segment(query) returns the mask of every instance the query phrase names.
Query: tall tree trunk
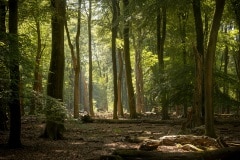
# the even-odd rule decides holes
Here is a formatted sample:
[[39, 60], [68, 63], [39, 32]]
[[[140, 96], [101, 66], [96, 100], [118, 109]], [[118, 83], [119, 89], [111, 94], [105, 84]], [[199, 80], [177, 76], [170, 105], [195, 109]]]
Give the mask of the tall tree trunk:
[[[163, 74], [164, 74], [164, 59], [163, 61], [164, 55], [164, 48], [166, 36], [166, 26], [167, 22], [166, 11], [166, 7], [160, 7], [157, 14], [157, 49], [158, 61], [160, 73]], [[165, 89], [162, 93], [161, 97], [162, 109], [162, 119], [165, 120], [169, 119], [170, 118], [168, 114], [168, 107], [166, 102], [167, 94]], [[164, 83], [165, 79], [163, 78], [164, 76], [162, 74], [161, 78], [161, 83]]]
[[194, 116], [195, 126], [199, 126], [202, 125], [203, 121], [203, 117], [202, 108], [204, 107], [203, 104], [203, 69], [204, 45], [204, 41], [203, 24], [201, 14], [201, 5], [200, 0], [194, 0], [192, 1], [194, 17], [195, 21], [196, 39], [196, 48], [194, 45], [193, 49], [195, 54], [195, 79], [194, 101], [193, 110]]
[[123, 68], [123, 64], [122, 55], [122, 51], [119, 47], [118, 50], [118, 54], [117, 52], [118, 56], [119, 69], [118, 78], [118, 83], [117, 81], [118, 85], [118, 105], [117, 103], [118, 115], [120, 115], [122, 117], [124, 116], [123, 112], [122, 99], [122, 84]]
[[[187, 62], [187, 58], [186, 41], [186, 26], [188, 18], [188, 10], [180, 10], [178, 13], [179, 23], [179, 27], [181, 40], [182, 58], [183, 66], [186, 66]], [[187, 117], [188, 111], [187, 111], [188, 106], [187, 101], [185, 101], [183, 102], [184, 112], [184, 117]]]
[[63, 90], [64, 70], [64, 29], [65, 9], [65, 0], [51, 0], [51, 5], [53, 10], [52, 21], [52, 48], [50, 65], [48, 77], [47, 94], [49, 96], [58, 99], [62, 101], [63, 99]]
[[143, 81], [142, 64], [142, 45], [144, 37], [142, 33], [141, 29], [138, 29], [137, 34], [137, 39], [133, 34], [133, 44], [135, 52], [135, 70], [136, 88], [136, 105], [137, 113], [141, 113], [144, 112], [144, 100]]
[[[5, 44], [6, 40], [6, 24], [5, 26], [6, 18], [6, 4], [4, 0], [0, 0], [0, 42]], [[0, 105], [1, 103], [0, 110], [0, 131], [6, 131], [7, 129], [7, 116], [6, 112], [7, 108], [7, 100], [4, 98], [0, 98]], [[0, 74], [2, 78], [0, 80], [0, 92], [2, 97], [5, 97], [5, 95], [2, 95], [8, 86], [6, 81], [3, 79], [7, 79], [7, 72], [8, 72], [5, 65], [2, 63], [1, 62], [1, 67]], [[0, 52], [2, 52], [3, 54], [5, 48], [3, 46]], [[0, 60], [2, 61], [2, 57]]]
[[80, 71], [80, 89], [81, 87], [80, 91], [81, 91], [80, 95], [84, 95], [85, 96], [80, 96], [80, 98], [81, 106], [84, 107], [80, 109], [83, 110], [89, 113], [89, 109], [88, 98], [89, 100], [88, 95], [89, 95], [88, 92], [88, 83], [87, 85], [85, 75], [85, 71], [86, 70], [82, 69]]
[[92, 94], [93, 90], [92, 77], [92, 43], [91, 45], [92, 41], [91, 28], [92, 10], [92, 2], [93, 1], [89, 0], [89, 7], [88, 22], [88, 36], [89, 40], [88, 44], [89, 54], [89, 105], [90, 115], [93, 116], [94, 116], [93, 103], [93, 92]]
[[71, 53], [72, 60], [74, 73], [74, 107], [73, 105], [74, 111], [74, 118], [78, 118], [79, 117], [79, 113], [80, 95], [80, 84], [79, 86], [80, 78], [80, 53], [79, 46], [80, 28], [80, 23], [81, 15], [80, 11], [81, 5], [81, 0], [78, 1], [79, 4], [78, 9], [77, 26], [77, 30], [75, 39], [76, 45], [76, 51], [75, 53], [74, 47], [71, 41], [70, 34], [68, 29], [67, 20], [65, 22], [65, 28], [67, 35], [68, 42]]
[[[238, 0], [231, 0], [232, 5], [234, 9], [235, 14], [235, 18], [238, 26], [238, 35], [240, 38], [240, 1]], [[240, 40], [238, 40], [238, 50], [234, 59], [235, 59], [235, 66], [238, 79], [239, 82], [240, 80]], [[240, 91], [238, 88], [237, 90], [237, 97], [239, 101], [240, 99]], [[238, 107], [237, 114], [239, 114], [240, 107]]]
[[186, 26], [188, 18], [188, 11], [180, 11], [178, 14], [179, 20], [180, 34], [182, 46], [183, 60], [183, 65], [186, 65], [187, 63], [187, 58], [186, 43]]
[[82, 0], [78, 0], [78, 10], [77, 27], [77, 31], [75, 39], [76, 43], [76, 66], [75, 70], [74, 87], [74, 117], [77, 118], [79, 117], [79, 106], [81, 102], [80, 99], [81, 94], [80, 89], [81, 88], [80, 84], [80, 80], [81, 68], [80, 63], [81, 65], [80, 52], [80, 45], [79, 40], [80, 36], [81, 18], [81, 6]]
[[1, 41], [5, 41], [6, 29], [6, 23], [5, 25], [6, 21], [6, 4], [5, 0], [0, 0], [0, 39]]
[[[66, 1], [64, 0], [51, 0], [51, 6], [53, 10], [51, 22], [52, 26], [52, 45], [51, 58], [49, 72], [48, 76], [47, 95], [52, 98], [56, 99], [60, 101], [63, 101], [63, 92], [64, 70], [64, 29], [65, 15], [65, 11]], [[57, 139], [61, 139], [62, 138], [62, 134], [61, 132], [64, 124], [59, 124], [59, 122], [54, 122], [56, 121], [51, 120], [52, 116], [56, 116], [57, 115], [47, 115], [47, 120], [45, 129], [44, 134], [43, 136], [47, 138]], [[48, 101], [49, 105], [48, 107], [50, 107], [52, 99]], [[50, 114], [54, 114], [56, 113], [52, 113]]]
[[118, 96], [117, 79], [117, 73], [116, 50], [116, 41], [118, 29], [118, 20], [119, 4], [118, 0], [112, 0], [113, 15], [112, 20], [112, 56], [113, 72], [113, 77], [114, 93], [114, 98], [113, 115], [113, 119], [117, 119], [117, 108]]
[[223, 11], [224, 10], [225, 0], [216, 0], [216, 4], [214, 16], [211, 30], [209, 39], [207, 51], [204, 66], [205, 66], [204, 75], [204, 90], [205, 110], [205, 134], [208, 136], [212, 137], [216, 137], [216, 135], [214, 127], [214, 116], [213, 97], [213, 67], [215, 59], [216, 44], [217, 42], [218, 32]]
[[18, 42], [18, 0], [9, 0], [9, 32], [10, 36], [9, 43], [10, 63], [9, 70], [10, 68], [10, 78], [11, 82], [10, 83], [10, 88], [11, 92], [9, 104], [10, 118], [10, 131], [9, 135], [8, 144], [11, 148], [16, 148], [21, 147], [21, 121], [20, 100], [19, 93], [20, 89], [19, 84], [20, 80], [19, 61], [19, 57], [20, 57], [19, 53]]
[[30, 105], [30, 110], [29, 114], [35, 114], [36, 107], [40, 107], [37, 109], [41, 110], [42, 109], [41, 104], [40, 98], [39, 97], [42, 92], [42, 76], [40, 68], [40, 65], [42, 53], [43, 52], [42, 47], [41, 32], [39, 19], [35, 18], [36, 27], [37, 35], [37, 53], [35, 59], [34, 77], [33, 88], [34, 93], [33, 95], [32, 102], [33, 100], [31, 107]]
[[[227, 45], [228, 44], [226, 44], [224, 52], [224, 74], [228, 75], [226, 74], [228, 74], [228, 70], [229, 56], [229, 49]], [[223, 92], [225, 95], [228, 95], [228, 89], [229, 91], [228, 82], [226, 81], [224, 81]], [[227, 109], [226, 113], [229, 114], [230, 112], [230, 105], [228, 104], [224, 104], [224, 105], [223, 107]]]
[[125, 56], [124, 57], [125, 61], [126, 75], [127, 86], [128, 96], [128, 101], [130, 113], [130, 118], [135, 118], [137, 117], [136, 110], [135, 98], [134, 94], [134, 90], [132, 82], [132, 76], [131, 74], [132, 70], [130, 58], [130, 50], [129, 33], [129, 27], [130, 27], [128, 18], [129, 14], [129, 8], [128, 10], [129, 0], [123, 0], [124, 16], [124, 27], [123, 31], [124, 43], [124, 52]]

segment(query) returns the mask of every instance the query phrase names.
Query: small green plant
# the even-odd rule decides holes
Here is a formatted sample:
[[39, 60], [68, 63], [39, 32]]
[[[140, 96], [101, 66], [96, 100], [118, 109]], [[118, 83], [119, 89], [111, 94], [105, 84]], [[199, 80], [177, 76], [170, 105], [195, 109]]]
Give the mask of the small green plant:
[[64, 121], [67, 117], [66, 114], [67, 116], [67, 111], [64, 103], [54, 98], [50, 97], [48, 97], [47, 100], [45, 109], [44, 109], [46, 117], [48, 121], [53, 121], [57, 123], [63, 123]]
[[42, 136], [46, 138], [49, 138], [55, 140], [64, 138], [63, 137], [63, 132], [65, 131], [64, 122], [67, 117], [67, 111], [65, 106], [64, 103], [56, 99], [49, 97], [47, 97], [46, 107], [44, 109], [46, 117], [47, 122], [46, 125], [45, 130]]

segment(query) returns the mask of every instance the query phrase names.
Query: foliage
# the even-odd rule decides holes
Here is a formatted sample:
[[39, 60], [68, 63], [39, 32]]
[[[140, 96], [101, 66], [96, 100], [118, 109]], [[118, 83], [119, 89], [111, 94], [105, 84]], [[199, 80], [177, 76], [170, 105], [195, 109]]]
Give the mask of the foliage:
[[47, 121], [52, 121], [56, 123], [60, 124], [64, 123], [64, 121], [67, 117], [67, 112], [66, 107], [64, 103], [54, 98], [48, 96], [46, 99], [46, 105], [44, 109], [45, 114], [47, 119]]
[[64, 138], [63, 137], [63, 132], [65, 131], [64, 122], [67, 117], [67, 112], [64, 103], [56, 99], [51, 97], [47, 97], [46, 100], [46, 105], [44, 109], [46, 117], [46, 123], [45, 130], [42, 136], [43, 137], [49, 138], [55, 140]]

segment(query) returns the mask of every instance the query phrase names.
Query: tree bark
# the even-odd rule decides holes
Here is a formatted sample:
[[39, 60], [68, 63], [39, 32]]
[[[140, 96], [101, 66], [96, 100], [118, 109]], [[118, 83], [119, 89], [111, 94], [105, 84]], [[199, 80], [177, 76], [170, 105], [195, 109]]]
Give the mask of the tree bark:
[[77, 30], [75, 39], [76, 45], [76, 51], [75, 53], [74, 47], [71, 41], [70, 34], [68, 28], [67, 20], [65, 20], [65, 28], [67, 35], [68, 43], [71, 53], [72, 61], [73, 65], [74, 77], [74, 107], [73, 105], [74, 111], [74, 118], [78, 118], [79, 117], [79, 113], [80, 95], [80, 84], [79, 86], [80, 78], [80, 55], [79, 46], [80, 28], [80, 23], [81, 15], [80, 11], [81, 5], [81, 0], [78, 1], [79, 4], [78, 9], [77, 26]]
[[141, 113], [144, 112], [144, 98], [143, 81], [142, 64], [142, 45], [144, 38], [143, 34], [141, 29], [139, 29], [138, 28], [137, 33], [136, 39], [134, 35], [133, 36], [133, 44], [135, 52], [135, 70], [136, 88], [136, 107], [137, 113]]
[[10, 80], [11, 80], [10, 84], [10, 88], [11, 92], [9, 104], [10, 118], [10, 131], [9, 135], [8, 144], [11, 148], [18, 148], [22, 146], [21, 141], [21, 116], [20, 103], [20, 99], [19, 95], [20, 89], [19, 83], [20, 81], [19, 60], [20, 54], [19, 56], [18, 39], [18, 0], [9, 0], [9, 31], [10, 37], [9, 42], [10, 62], [9, 71], [10, 69]]
[[123, 112], [122, 99], [122, 83], [123, 69], [123, 65], [122, 54], [122, 50], [118, 48], [118, 60], [119, 66], [118, 81], [118, 102], [117, 106], [118, 110], [118, 116], [119, 114], [122, 118], [124, 116]]
[[204, 45], [204, 41], [203, 24], [201, 14], [201, 5], [200, 0], [193, 0], [192, 4], [193, 8], [194, 17], [195, 21], [196, 39], [196, 48], [194, 45], [193, 49], [195, 54], [195, 64], [196, 62], [195, 71], [195, 82], [194, 101], [193, 110], [194, 116], [195, 126], [199, 126], [203, 124], [203, 117], [202, 108], [204, 107], [203, 104], [203, 69]]
[[205, 134], [210, 137], [216, 137], [216, 135], [214, 127], [214, 116], [213, 97], [213, 68], [215, 57], [216, 46], [218, 34], [218, 32], [223, 11], [224, 10], [225, 0], [216, 0], [215, 12], [214, 15], [213, 22], [210, 34], [205, 61], [204, 66], [205, 66], [204, 75], [204, 90], [205, 110]]
[[[224, 74], [228, 75], [226, 74], [228, 74], [228, 70], [229, 56], [229, 49], [227, 45], [228, 44], [226, 44], [224, 52]], [[228, 82], [224, 81], [223, 92], [225, 95], [228, 95], [229, 85], [228, 87]], [[224, 104], [224, 105], [223, 107], [227, 109], [226, 112], [226, 114], [229, 114], [230, 112], [230, 105], [228, 104]]]
[[89, 5], [88, 22], [88, 35], [89, 41], [88, 41], [89, 57], [89, 89], [88, 87], [89, 91], [89, 105], [90, 115], [93, 116], [94, 116], [93, 103], [93, 92], [92, 94], [93, 90], [92, 77], [92, 43], [91, 45], [92, 41], [91, 28], [92, 10], [92, 2], [93, 1], [89, 0]]
[[124, 16], [124, 27], [123, 31], [124, 43], [124, 54], [126, 73], [127, 88], [128, 96], [128, 102], [130, 113], [130, 118], [135, 118], [137, 117], [136, 110], [135, 98], [133, 85], [132, 82], [132, 74], [131, 76], [132, 70], [130, 56], [130, 50], [129, 33], [129, 26], [130, 28], [129, 21], [129, 8], [128, 10], [129, 4], [129, 0], [123, 0]]
[[5, 41], [6, 39], [5, 40], [6, 36], [5, 38], [6, 32], [6, 23], [5, 25], [6, 21], [6, 4], [5, 0], [0, 0], [0, 39], [1, 41]]
[[[239, 7], [240, 5], [240, 1], [238, 0], [231, 0], [232, 5], [233, 9], [234, 7], [235, 17], [238, 27], [238, 35], [240, 38], [240, 11]], [[236, 71], [238, 79], [239, 82], [240, 80], [240, 43], [238, 43], [238, 48], [237, 55], [234, 57], [235, 61]], [[237, 97], [239, 101], [240, 99], [240, 91], [238, 88], [237, 90]], [[237, 112], [238, 112], [240, 108], [239, 106]], [[240, 41], [239, 39], [238, 41]]]
[[79, 40], [80, 36], [81, 22], [81, 6], [82, 0], [78, 0], [78, 10], [77, 27], [77, 31], [75, 39], [76, 43], [76, 60], [77, 62], [75, 72], [75, 81], [74, 86], [75, 84], [74, 92], [75, 94], [74, 99], [76, 99], [76, 102], [74, 104], [74, 116], [78, 118], [79, 116], [79, 106], [81, 103], [80, 97], [81, 95], [81, 91], [80, 93], [81, 88], [80, 84], [81, 68], [80, 63], [81, 65], [80, 52], [80, 44]]
[[114, 98], [113, 115], [113, 119], [117, 119], [117, 111], [118, 95], [117, 78], [117, 73], [116, 50], [116, 41], [118, 29], [118, 17], [119, 7], [118, 0], [112, 0], [113, 15], [112, 20], [112, 57], [113, 73], [113, 78], [114, 94]]
[[[51, 0], [51, 6], [53, 10], [52, 18], [51, 22], [52, 26], [52, 45], [51, 58], [49, 72], [48, 77], [47, 94], [50, 98], [48, 99], [55, 99], [61, 101], [63, 101], [63, 92], [64, 70], [64, 29], [65, 15], [65, 11], [66, 1], [64, 0]], [[50, 138], [57, 140], [62, 138], [62, 133], [60, 132], [64, 129], [64, 124], [62, 123], [60, 124], [51, 119], [52, 116], [57, 116], [55, 115], [45, 115], [47, 116], [47, 120], [45, 129], [43, 137]], [[53, 100], [48, 100], [48, 108], [51, 105]], [[54, 114], [55, 112], [54, 113], [50, 113], [50, 114]], [[50, 117], [48, 120], [48, 116]]]
[[[6, 4], [4, 0], [0, 0], [0, 42], [5, 43], [6, 41], [6, 24], [5, 26], [6, 18]], [[7, 129], [7, 116], [6, 112], [7, 108], [7, 100], [4, 98], [0, 98], [0, 105], [1, 103], [0, 112], [0, 131], [6, 131]], [[5, 90], [6, 90], [8, 86], [8, 81], [7, 83], [4, 79], [8, 77], [7, 74], [8, 76], [7, 72], [8, 72], [6, 67], [4, 63], [1, 62], [0, 67], [1, 67], [0, 74], [2, 78], [0, 80], [0, 90], [1, 96], [5, 97], [5, 95], [2, 95], [4, 91]], [[4, 47], [0, 47], [3, 48], [0, 52], [5, 52], [3, 51], [7, 48]], [[2, 57], [0, 60], [2, 61]], [[4, 59], [3, 60], [4, 62]]]
[[40, 98], [39, 97], [42, 92], [42, 76], [41, 72], [40, 67], [41, 58], [43, 50], [42, 49], [42, 43], [41, 34], [40, 23], [38, 19], [39, 18], [35, 18], [35, 22], [37, 33], [37, 53], [35, 59], [34, 75], [33, 90], [34, 91], [32, 101], [33, 101], [31, 107], [30, 105], [30, 110], [29, 114], [35, 114], [36, 107], [40, 107], [37, 109], [41, 110], [42, 109], [41, 104]]
[[[163, 61], [164, 55], [164, 47], [166, 36], [166, 26], [167, 22], [166, 11], [166, 7], [160, 7], [157, 14], [157, 49], [158, 61], [160, 73], [163, 74], [164, 74], [164, 59]], [[162, 119], [165, 120], [169, 119], [170, 118], [168, 114], [168, 107], [166, 103], [166, 90], [164, 89], [162, 92], [161, 98], [162, 108]], [[161, 78], [161, 83], [164, 83], [165, 79], [164, 80], [164, 75], [162, 75]], [[162, 87], [164, 88], [166, 87]]]
[[51, 0], [51, 5], [53, 10], [52, 21], [51, 19], [52, 27], [52, 45], [51, 58], [49, 72], [48, 76], [47, 95], [54, 98], [58, 99], [62, 101], [63, 99], [63, 90], [64, 70], [64, 29], [65, 9], [65, 0]]
[[[212, 160], [225, 159], [238, 160], [240, 155], [240, 148], [238, 147], [226, 147], [228, 148], [224, 148], [202, 152], [174, 152], [166, 153], [154, 151], [149, 151], [131, 150], [123, 149], [114, 151], [113, 155], [109, 156], [114, 160], [137, 160], [141, 159], [148, 160], [193, 160], [200, 160], [204, 159], [205, 160]], [[99, 159], [104, 160], [108, 160], [109, 157], [105, 156], [103, 156]]]

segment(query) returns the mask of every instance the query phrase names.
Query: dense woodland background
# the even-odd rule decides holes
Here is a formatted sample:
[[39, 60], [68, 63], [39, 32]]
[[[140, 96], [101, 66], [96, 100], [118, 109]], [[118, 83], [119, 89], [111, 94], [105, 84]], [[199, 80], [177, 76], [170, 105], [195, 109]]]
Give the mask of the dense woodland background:
[[10, 128], [9, 145], [13, 147], [21, 147], [21, 115], [46, 115], [47, 123], [43, 136], [55, 139], [61, 138], [64, 127], [64, 119], [69, 118], [79, 118], [80, 113], [85, 111], [92, 117], [105, 112], [112, 113], [112, 118], [117, 119], [124, 116], [135, 119], [139, 115], [154, 111], [160, 114], [163, 120], [169, 119], [172, 113], [185, 117], [189, 116], [193, 126], [199, 126], [205, 123], [205, 134], [211, 137], [216, 137], [214, 129], [214, 114], [226, 114], [239, 115], [240, 97], [240, 87], [239, 83], [240, 77], [240, 2], [236, 0], [160, 0], [50, 0], [0, 0], [0, 108], [0, 130], [7, 130], [7, 116], [10, 121]]

